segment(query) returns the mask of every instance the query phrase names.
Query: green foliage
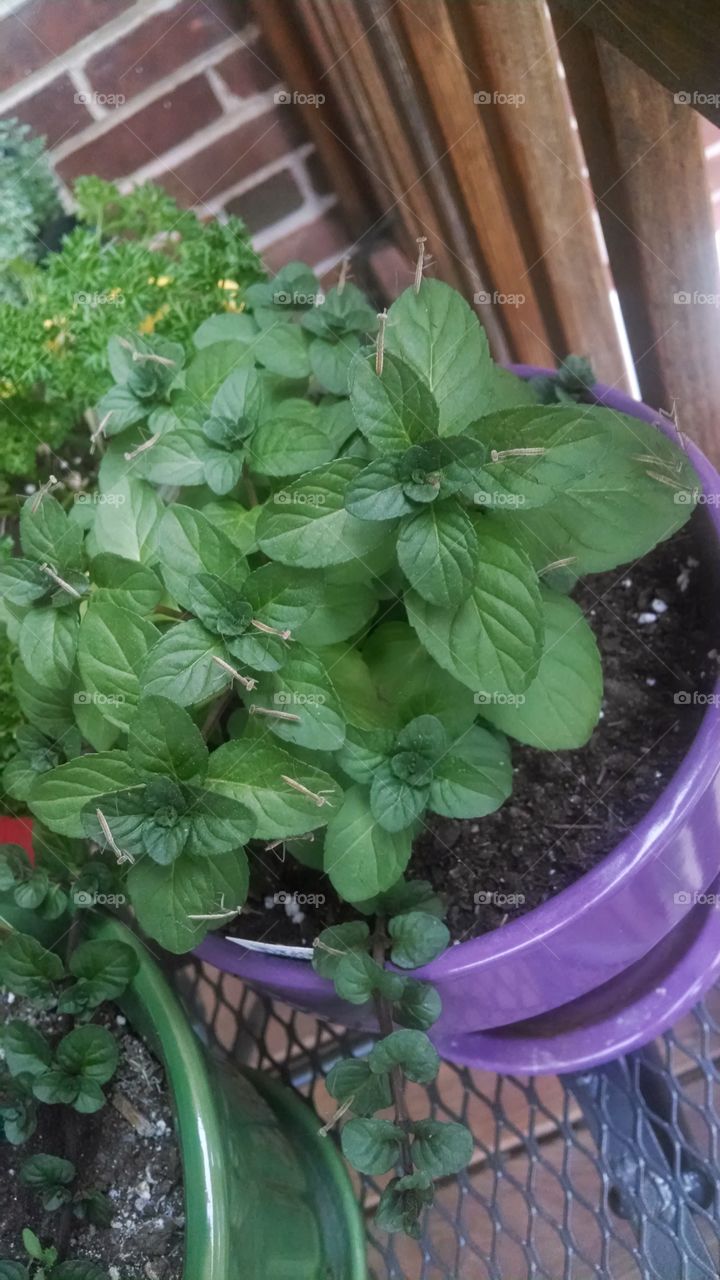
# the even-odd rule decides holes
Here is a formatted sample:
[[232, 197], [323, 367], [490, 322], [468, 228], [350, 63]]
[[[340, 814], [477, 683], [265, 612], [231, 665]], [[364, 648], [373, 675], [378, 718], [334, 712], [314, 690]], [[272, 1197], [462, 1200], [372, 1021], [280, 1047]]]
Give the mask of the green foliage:
[[[645, 423], [573, 399], [537, 405], [526, 385], [494, 365], [478, 317], [457, 293], [438, 281], [424, 281], [394, 302], [379, 338], [373, 308], [347, 283], [324, 294], [310, 268], [292, 262], [272, 281], [246, 276], [242, 311], [201, 310], [176, 331], [110, 333], [95, 412], [104, 422], [103, 454], [94, 501], [68, 507], [44, 493], [22, 508], [22, 556], [0, 563], [0, 583], [19, 656], [14, 679], [25, 718], [4, 783], [52, 833], [71, 841], [90, 841], [94, 866], [119, 879], [142, 926], [161, 944], [182, 952], [239, 913], [247, 896], [254, 842], [289, 841], [316, 832], [312, 861], [347, 902], [400, 919], [389, 941], [398, 968], [420, 967], [448, 937], [431, 900], [379, 907], [410, 865], [413, 839], [428, 814], [476, 820], [496, 810], [511, 793], [510, 738], [550, 751], [582, 746], [597, 724], [602, 695], [600, 660], [589, 623], [563, 591], [576, 575], [636, 558], [684, 524], [697, 482], [685, 453]], [[348, 1000], [392, 999], [408, 1036], [423, 1032], [437, 1013], [433, 991], [416, 978], [386, 977], [358, 938], [326, 953], [325, 970]], [[147, 190], [122, 198], [105, 184], [87, 181], [80, 191], [82, 215], [113, 238], [95, 237], [103, 253], [142, 249], [170, 217], [167, 197]], [[54, 910], [44, 879], [27, 873], [13, 890], [29, 906]], [[174, 250], [193, 242], [193, 215], [181, 215]], [[64, 999], [79, 1005], [97, 975], [78, 974], [78, 989]], [[568, 361], [563, 385], [577, 390], [584, 370]], [[70, 237], [58, 263], [80, 242]]]
[[43, 234], [49, 221], [61, 214], [62, 210], [54, 180], [44, 151], [45, 139], [40, 137], [33, 138], [29, 127], [10, 117], [0, 123], [0, 300], [17, 301], [22, 292], [16, 275], [22, 273], [22, 264], [36, 261], [45, 251]]
[[[324, 930], [314, 942], [313, 968], [323, 976], [331, 978], [338, 996], [359, 1004], [372, 998], [382, 1034], [366, 1058], [341, 1060], [330, 1071], [327, 1082], [329, 1092], [340, 1105], [333, 1122], [350, 1109], [356, 1117], [344, 1123], [341, 1140], [344, 1155], [359, 1172], [378, 1175], [400, 1166], [403, 1175], [392, 1179], [382, 1195], [375, 1220], [382, 1229], [419, 1235], [421, 1213], [433, 1200], [432, 1180], [461, 1170], [472, 1158], [473, 1138], [464, 1125], [426, 1120], [410, 1121], [404, 1101], [404, 1081], [427, 1084], [436, 1077], [440, 1059], [426, 1032], [442, 1011], [438, 995], [430, 985], [392, 973], [382, 963], [388, 945], [394, 962], [409, 969], [437, 958], [447, 947], [450, 935], [438, 915], [442, 909], [429, 885], [422, 882], [400, 883], [372, 904], [378, 912], [373, 933], [364, 921], [351, 921]], [[394, 1106], [394, 1120], [373, 1117], [373, 1113]]]
[[[36, 448], [41, 441], [55, 447], [112, 386], [113, 378], [106, 365], [107, 341], [114, 335], [138, 341], [149, 334], [186, 345], [199, 322], [226, 307], [241, 308], [244, 288], [262, 277], [262, 270], [240, 219], [203, 224], [191, 213], [183, 211], [159, 188], [148, 184], [125, 196], [113, 185], [96, 178], [80, 179], [75, 190], [80, 224], [66, 235], [59, 249], [35, 265], [27, 265], [12, 278], [12, 300], [0, 301], [0, 322], [4, 337], [0, 366], [0, 471], [14, 475], [33, 474]], [[7, 227], [22, 228], [22, 219], [3, 221]], [[26, 166], [32, 175], [43, 173], [42, 165]]]

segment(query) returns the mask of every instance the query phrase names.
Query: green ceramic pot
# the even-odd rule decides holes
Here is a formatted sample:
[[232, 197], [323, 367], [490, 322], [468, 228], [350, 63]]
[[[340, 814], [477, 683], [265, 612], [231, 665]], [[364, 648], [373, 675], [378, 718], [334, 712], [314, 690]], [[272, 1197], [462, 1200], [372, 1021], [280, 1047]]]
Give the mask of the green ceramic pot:
[[[194, 1034], [183, 1009], [145, 945], [119, 921], [88, 913], [86, 920], [89, 936], [123, 941], [138, 953], [139, 972], [119, 1004], [133, 1027], [163, 1063], [172, 1097], [184, 1178], [186, 1225], [184, 1280], [334, 1280], [367, 1280], [364, 1224], [344, 1165], [331, 1140], [319, 1136], [315, 1114], [288, 1088], [257, 1072], [214, 1064]], [[38, 917], [6, 907], [0, 914], [10, 926], [37, 933]], [[49, 946], [55, 942], [50, 929], [42, 940]]]

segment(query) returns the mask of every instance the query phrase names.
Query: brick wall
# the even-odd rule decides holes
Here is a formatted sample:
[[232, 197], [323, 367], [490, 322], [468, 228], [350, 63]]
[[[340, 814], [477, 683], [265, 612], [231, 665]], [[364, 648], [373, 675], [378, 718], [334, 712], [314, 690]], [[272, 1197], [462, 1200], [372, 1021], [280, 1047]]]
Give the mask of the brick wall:
[[269, 268], [295, 257], [307, 259], [323, 273], [331, 270], [349, 248], [349, 236], [338, 211], [336, 198], [305, 134], [296, 105], [288, 100], [244, 0], [0, 0], [0, 116], [18, 116], [46, 137], [66, 193], [77, 176], [93, 172], [126, 186], [145, 178], [160, 183], [182, 204], [205, 216], [234, 212], [246, 221]]

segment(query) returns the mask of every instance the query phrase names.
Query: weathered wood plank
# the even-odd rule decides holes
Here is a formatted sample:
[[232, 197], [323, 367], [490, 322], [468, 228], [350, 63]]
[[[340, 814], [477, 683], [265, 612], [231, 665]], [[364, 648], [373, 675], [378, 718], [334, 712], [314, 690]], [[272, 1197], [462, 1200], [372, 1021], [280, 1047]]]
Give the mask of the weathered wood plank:
[[600, 35], [654, 79], [673, 92], [687, 95], [701, 114], [720, 125], [720, 22], [716, 0], [693, 0], [691, 7], [674, 0], [605, 0], [601, 3], [588, 4], [586, 0], [561, 0], [569, 23], [578, 22]]
[[643, 399], [667, 410], [676, 401], [682, 428], [716, 460], [720, 459], [718, 407], [720, 403], [719, 314], [720, 285], [712, 215], [697, 114], [674, 102], [671, 94], [606, 42], [596, 39], [580, 24], [570, 24], [564, 6], [551, 5], [571, 95]]

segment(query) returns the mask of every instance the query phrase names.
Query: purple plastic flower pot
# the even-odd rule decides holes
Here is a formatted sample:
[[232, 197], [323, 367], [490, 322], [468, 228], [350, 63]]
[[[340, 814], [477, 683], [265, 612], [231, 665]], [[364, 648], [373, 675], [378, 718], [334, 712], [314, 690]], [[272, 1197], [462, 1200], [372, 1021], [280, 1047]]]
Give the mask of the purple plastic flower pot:
[[[705, 893], [720, 871], [720, 681], [685, 759], [649, 812], [592, 871], [539, 907], [484, 936], [457, 945], [416, 974], [433, 982], [442, 997], [443, 1012], [432, 1033], [447, 1058], [493, 1069], [530, 1071], [571, 1070], [603, 1061], [632, 1044], [648, 1042], [711, 984], [720, 963], [720, 911], [694, 907], [695, 895]], [[347, 1025], [371, 1025], [371, 1014], [337, 1000], [331, 984], [314, 973], [307, 959], [254, 952], [216, 934], [207, 938], [197, 951], [202, 958], [280, 1000]], [[720, 476], [696, 447], [689, 443], [688, 453], [697, 471], [709, 514], [710, 553], [717, 557], [720, 538]], [[651, 409], [616, 390], [599, 385], [594, 389], [597, 403], [649, 422], [667, 433], [673, 429]], [[513, 366], [524, 377], [548, 371], [528, 366]]]

